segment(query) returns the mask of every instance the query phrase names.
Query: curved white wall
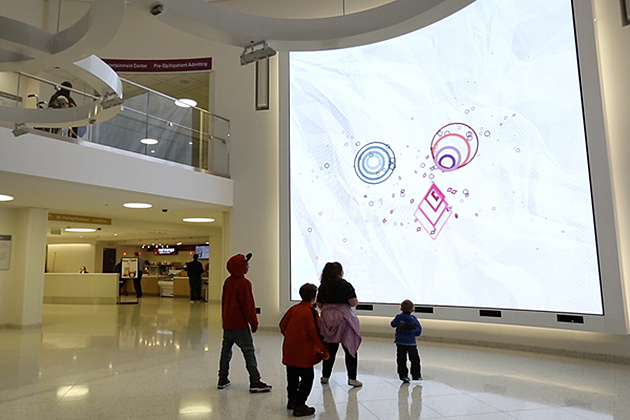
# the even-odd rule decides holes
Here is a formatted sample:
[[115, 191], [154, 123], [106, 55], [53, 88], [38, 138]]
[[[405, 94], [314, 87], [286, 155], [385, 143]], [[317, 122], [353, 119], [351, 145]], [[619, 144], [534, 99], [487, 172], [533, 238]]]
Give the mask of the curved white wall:
[[[255, 111], [255, 65], [239, 66], [241, 49], [187, 36], [176, 30], [156, 21], [149, 14], [128, 7], [121, 31], [109, 45], [96, 53], [103, 58], [175, 58], [213, 56], [214, 66], [210, 110], [231, 119], [230, 166], [234, 185], [233, 208], [230, 218], [230, 245], [232, 252], [254, 252], [250, 277], [253, 282], [257, 304], [262, 308], [261, 323], [264, 327], [275, 328], [287, 303], [280, 302], [279, 263], [279, 203], [282, 193], [279, 184], [279, 142], [277, 74], [277, 57], [271, 60], [271, 111]], [[622, 27], [619, 1], [593, 0], [596, 17], [602, 81], [617, 214], [619, 242], [622, 261], [630, 258], [630, 168], [626, 161], [630, 153], [630, 120], [626, 117], [630, 104], [630, 82], [627, 77], [630, 66], [630, 27]], [[534, 328], [445, 321], [424, 321], [425, 335], [436, 339], [477, 341], [512, 347], [520, 346], [601, 354], [630, 360], [630, 340], [627, 336]], [[393, 334], [388, 318], [362, 317], [362, 331], [383, 334]], [[7, 306], [0, 295], [0, 319]], [[7, 282], [5, 273], [0, 272], [0, 282]], [[624, 267], [624, 283], [629, 277], [628, 269]], [[318, 279], [303, 279], [314, 283]]]

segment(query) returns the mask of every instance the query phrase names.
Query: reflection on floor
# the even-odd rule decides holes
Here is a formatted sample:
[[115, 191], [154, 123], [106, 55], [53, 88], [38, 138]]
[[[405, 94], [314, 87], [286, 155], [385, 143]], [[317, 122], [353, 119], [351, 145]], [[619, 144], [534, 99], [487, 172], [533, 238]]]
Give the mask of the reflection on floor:
[[[284, 368], [281, 364], [281, 337], [278, 332], [260, 331], [254, 335], [259, 366], [264, 380], [275, 387], [270, 394], [250, 394], [242, 357], [236, 349], [230, 376], [232, 386], [224, 390], [216, 390], [218, 358], [221, 335], [218, 304], [192, 304], [183, 299], [144, 297], [139, 305], [45, 305], [42, 330], [0, 330], [0, 419], [284, 419], [292, 416], [286, 409]], [[359, 378], [365, 386], [353, 389], [347, 386], [341, 350], [330, 384], [319, 385], [319, 366], [316, 372], [316, 381], [308, 403], [316, 408], [317, 413], [309, 418], [328, 419], [372, 419], [585, 420], [630, 419], [630, 366], [552, 356], [460, 346], [420, 343], [423, 380], [403, 385], [397, 378], [392, 340], [366, 338], [359, 351]]]

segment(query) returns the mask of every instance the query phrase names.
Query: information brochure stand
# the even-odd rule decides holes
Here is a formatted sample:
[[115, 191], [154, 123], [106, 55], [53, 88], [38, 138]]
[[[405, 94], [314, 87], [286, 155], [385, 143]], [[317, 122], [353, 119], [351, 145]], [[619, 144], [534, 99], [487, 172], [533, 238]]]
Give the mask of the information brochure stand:
[[[139, 263], [138, 258], [134, 257], [123, 257], [121, 267], [121, 277], [123, 284], [127, 284], [128, 280], [132, 280], [131, 284], [133, 284], [133, 280], [138, 277], [138, 271]], [[134, 294], [131, 296], [124, 296], [119, 293], [118, 300], [117, 304], [138, 304], [139, 302], [134, 286]], [[122, 286], [118, 290], [122, 290]]]

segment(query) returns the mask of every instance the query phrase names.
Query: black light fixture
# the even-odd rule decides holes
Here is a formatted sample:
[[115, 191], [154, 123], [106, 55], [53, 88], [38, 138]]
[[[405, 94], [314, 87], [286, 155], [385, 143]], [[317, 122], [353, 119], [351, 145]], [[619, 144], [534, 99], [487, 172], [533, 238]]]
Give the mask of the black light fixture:
[[16, 137], [29, 133], [32, 130], [23, 123], [17, 123], [16, 122], [15, 127], [12, 131], [13, 135]]
[[262, 41], [254, 44], [252, 41], [252, 45], [246, 46], [243, 52], [240, 57], [241, 65], [245, 65], [269, 58], [277, 54], [277, 52], [268, 45], [266, 41]]

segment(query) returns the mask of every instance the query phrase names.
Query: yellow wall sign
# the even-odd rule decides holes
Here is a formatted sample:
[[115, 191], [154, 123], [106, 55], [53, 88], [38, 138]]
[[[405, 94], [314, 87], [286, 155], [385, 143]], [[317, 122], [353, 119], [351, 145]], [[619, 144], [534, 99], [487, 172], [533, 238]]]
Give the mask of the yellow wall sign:
[[92, 217], [86, 216], [74, 215], [51, 213], [49, 213], [48, 218], [49, 221], [60, 221], [64, 222], [85, 223], [105, 225], [111, 225], [111, 218]]

